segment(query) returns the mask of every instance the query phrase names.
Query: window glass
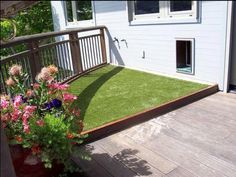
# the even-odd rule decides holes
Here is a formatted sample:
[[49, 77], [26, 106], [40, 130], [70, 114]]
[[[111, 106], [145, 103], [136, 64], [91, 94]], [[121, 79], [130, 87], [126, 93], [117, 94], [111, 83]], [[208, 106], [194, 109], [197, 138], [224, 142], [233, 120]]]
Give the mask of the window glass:
[[154, 13], [159, 13], [159, 1], [135, 1], [134, 5], [135, 7], [135, 15], [147, 14]]
[[91, 20], [92, 18], [92, 6], [91, 1], [76, 1], [76, 15], [77, 21], [87, 20]]
[[73, 21], [73, 17], [72, 6], [72, 2], [70, 1], [65, 1], [66, 3], [66, 8], [67, 16], [67, 20], [68, 22], [72, 22]]
[[170, 1], [170, 12], [183, 11], [185, 11], [192, 10], [192, 1]]

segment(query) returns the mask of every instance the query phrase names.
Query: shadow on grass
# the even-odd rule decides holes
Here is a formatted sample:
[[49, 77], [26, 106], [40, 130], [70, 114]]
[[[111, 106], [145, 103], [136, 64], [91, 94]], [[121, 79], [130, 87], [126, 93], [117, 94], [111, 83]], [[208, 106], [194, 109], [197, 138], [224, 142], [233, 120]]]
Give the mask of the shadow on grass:
[[[97, 79], [93, 82], [78, 95], [78, 101], [75, 102], [76, 105], [78, 105], [81, 111], [81, 119], [83, 120], [87, 109], [92, 99], [101, 86], [106, 82], [112, 77], [124, 69], [121, 67], [117, 67], [104, 74]], [[85, 77], [88, 76], [89, 78], [89, 74], [87, 75], [83, 76]]]

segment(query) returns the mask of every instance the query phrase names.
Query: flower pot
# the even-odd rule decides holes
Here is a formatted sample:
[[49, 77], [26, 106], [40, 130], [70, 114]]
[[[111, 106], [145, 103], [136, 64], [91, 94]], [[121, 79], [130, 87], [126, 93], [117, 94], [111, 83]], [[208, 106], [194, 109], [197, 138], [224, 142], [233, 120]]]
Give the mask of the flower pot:
[[54, 163], [52, 168], [45, 168], [43, 163], [40, 160], [40, 159], [33, 155], [32, 154], [30, 149], [27, 149], [23, 148], [19, 145], [14, 145], [16, 146], [10, 146], [10, 150], [12, 159], [16, 174], [17, 177], [58, 177], [58, 176], [63, 170], [63, 165], [61, 164]]

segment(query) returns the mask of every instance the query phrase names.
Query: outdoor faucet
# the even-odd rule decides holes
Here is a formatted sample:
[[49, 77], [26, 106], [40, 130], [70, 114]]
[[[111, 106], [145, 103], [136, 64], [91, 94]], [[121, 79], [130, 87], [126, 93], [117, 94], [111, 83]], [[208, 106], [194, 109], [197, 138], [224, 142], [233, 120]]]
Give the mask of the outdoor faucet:
[[119, 41], [115, 36], [113, 42], [115, 42], [119, 43]]
[[123, 39], [120, 41], [125, 42], [126, 47], [128, 48], [128, 44], [126, 40], [127, 39]]
[[117, 42], [118, 46], [119, 50], [120, 48], [120, 46], [119, 41], [115, 36], [113, 42]]

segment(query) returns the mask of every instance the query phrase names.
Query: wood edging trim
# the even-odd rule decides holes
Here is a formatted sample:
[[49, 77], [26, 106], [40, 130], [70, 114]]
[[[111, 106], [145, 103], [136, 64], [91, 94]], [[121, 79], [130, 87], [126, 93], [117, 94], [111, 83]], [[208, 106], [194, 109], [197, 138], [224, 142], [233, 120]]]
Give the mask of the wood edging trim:
[[200, 99], [215, 93], [218, 91], [218, 85], [216, 84], [214, 85], [208, 86], [208, 87], [173, 100], [155, 107], [147, 109], [141, 112], [122, 118], [121, 119], [110, 122], [98, 127], [85, 131], [82, 132], [82, 135], [88, 134], [88, 136], [84, 141], [84, 143], [88, 143], [108, 136], [114, 133], [118, 132], [134, 125], [138, 124], [169, 112], [179, 108], [196, 101]]

